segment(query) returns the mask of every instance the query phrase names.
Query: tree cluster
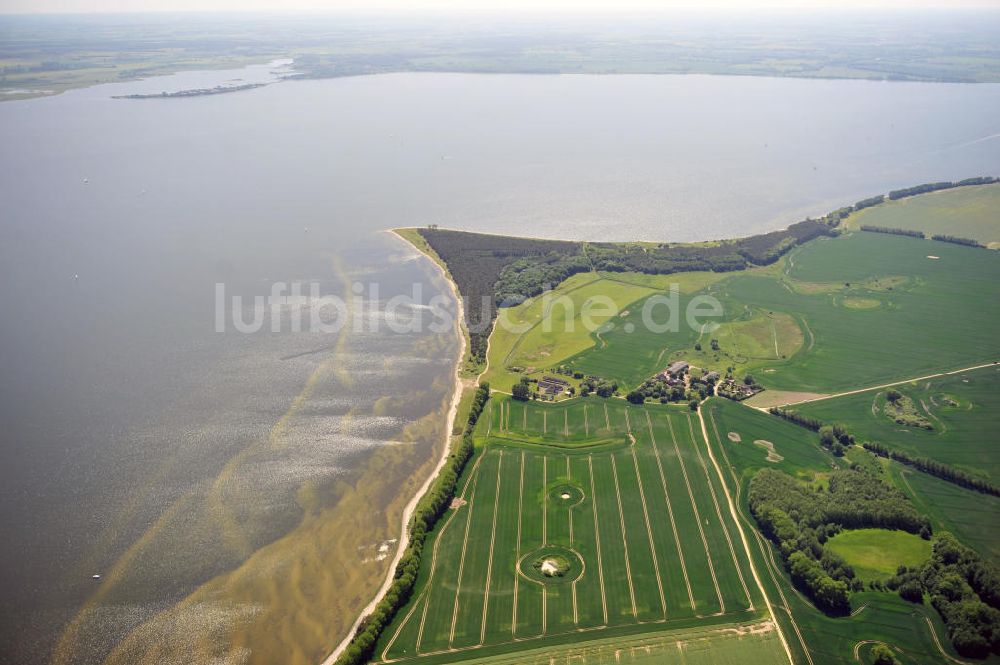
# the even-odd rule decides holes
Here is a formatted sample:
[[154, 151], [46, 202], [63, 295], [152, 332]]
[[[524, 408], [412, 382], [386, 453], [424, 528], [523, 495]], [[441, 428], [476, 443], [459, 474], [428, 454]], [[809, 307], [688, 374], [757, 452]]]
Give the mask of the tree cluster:
[[818, 431], [821, 445], [830, 450], [835, 456], [842, 457], [845, 453], [847, 447], [854, 444], [854, 437], [846, 430], [845, 426], [838, 424], [821, 426]]
[[849, 593], [863, 588], [850, 566], [839, 557], [824, 549], [823, 545], [828, 538], [845, 528], [877, 528], [900, 529], [913, 533], [930, 532], [930, 524], [926, 517], [920, 515], [902, 493], [871, 474], [853, 470], [832, 472], [826, 489], [819, 487], [813, 489], [782, 472], [764, 468], [754, 476], [749, 485], [748, 500], [751, 512], [760, 525], [763, 533], [777, 545], [795, 583], [825, 612], [839, 616], [849, 611]]
[[616, 382], [607, 380], [596, 376], [589, 376], [580, 383], [580, 395], [584, 397], [588, 396], [593, 393], [600, 397], [605, 398], [611, 397], [617, 393], [619, 387]]
[[986, 562], [974, 551], [958, 542], [951, 534], [942, 533], [934, 543], [932, 558], [923, 568], [920, 574], [920, 582], [931, 597], [931, 602], [946, 624], [952, 644], [961, 655], [973, 657], [984, 657], [991, 653], [1000, 654], [1000, 575], [995, 567]]
[[873, 665], [900, 665], [900, 661], [891, 650], [890, 648], [885, 645], [880, 643], [875, 645], [872, 649], [871, 654]]
[[512, 398], [519, 401], [528, 401], [531, 397], [531, 387], [529, 379], [526, 377], [522, 377], [522, 379], [512, 387]]
[[630, 392], [627, 398], [631, 403], [640, 404], [647, 400], [658, 401], [663, 404], [700, 398], [704, 399], [710, 389], [706, 384], [696, 381], [692, 382], [690, 391], [686, 390], [683, 384], [670, 385], [658, 376], [647, 380], [634, 390]]
[[878, 442], [866, 442], [862, 444], [864, 448], [881, 457], [893, 460], [939, 478], [948, 482], [979, 492], [995, 496], [1000, 496], [1000, 488], [987, 481], [974, 476], [936, 460], [922, 457], [915, 457], [904, 451], [890, 448]]
[[454, 497], [459, 478], [474, 453], [472, 433], [489, 397], [489, 384], [480, 384], [475, 393], [467, 423], [459, 446], [451, 453], [428, 493], [422, 497], [408, 526], [409, 542], [395, 569], [393, 581], [385, 595], [372, 612], [363, 619], [350, 643], [337, 661], [337, 665], [360, 665], [369, 661], [382, 632], [392, 621], [398, 612], [408, 601], [413, 593], [427, 536], [444, 514]]

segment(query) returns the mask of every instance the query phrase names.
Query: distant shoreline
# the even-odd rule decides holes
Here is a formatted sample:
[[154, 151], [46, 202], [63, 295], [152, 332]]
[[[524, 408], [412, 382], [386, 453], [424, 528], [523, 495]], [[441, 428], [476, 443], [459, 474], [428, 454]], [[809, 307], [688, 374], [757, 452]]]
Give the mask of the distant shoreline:
[[248, 83], [235, 86], [217, 86], [213, 88], [207, 88], [191, 89], [172, 92], [149, 93], [141, 94], [118, 95], [112, 96], [112, 99], [161, 99], [191, 97], [215, 95], [248, 90], [266, 86], [269, 83]]

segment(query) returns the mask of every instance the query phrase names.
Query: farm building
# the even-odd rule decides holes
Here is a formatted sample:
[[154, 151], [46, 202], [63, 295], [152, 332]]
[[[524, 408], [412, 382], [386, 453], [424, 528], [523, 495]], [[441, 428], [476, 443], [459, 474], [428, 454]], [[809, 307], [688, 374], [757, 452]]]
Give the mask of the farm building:
[[550, 376], [544, 376], [543, 378], [539, 379], [538, 384], [540, 390], [547, 394], [553, 395], [558, 394], [564, 391], [569, 387], [569, 383], [565, 380]]
[[674, 376], [674, 377], [682, 375], [689, 369], [689, 363], [685, 361], [676, 361], [668, 366], [665, 373], [670, 376]]

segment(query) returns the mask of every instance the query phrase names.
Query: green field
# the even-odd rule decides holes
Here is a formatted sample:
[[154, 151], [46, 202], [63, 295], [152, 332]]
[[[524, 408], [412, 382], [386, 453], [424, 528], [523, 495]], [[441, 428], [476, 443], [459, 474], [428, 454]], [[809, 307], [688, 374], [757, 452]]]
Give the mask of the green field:
[[[933, 241], [866, 233], [855, 233], [835, 239], [819, 239], [790, 254], [784, 279], [739, 274], [718, 286], [727, 311], [746, 306], [787, 313], [799, 319], [807, 336], [804, 348], [787, 361], [769, 365], [757, 376], [771, 389], [825, 393], [849, 390], [991, 362], [1000, 356], [1000, 308], [995, 299], [986, 298], [1000, 278], [1000, 256], [993, 252]], [[878, 301], [878, 307], [858, 307], [856, 298]]]
[[900, 531], [893, 531], [882, 529], [858, 529], [843, 531], [827, 541], [825, 547], [844, 558], [863, 581], [868, 581], [887, 578], [895, 574], [898, 566], [919, 567], [931, 556], [931, 543], [916, 535]]
[[977, 550], [996, 564], [1000, 564], [1000, 536], [993, 525], [1000, 524], [1000, 498], [975, 492], [893, 462], [885, 462], [887, 472], [893, 483], [908, 495], [917, 507], [931, 519], [936, 530], [947, 530], [956, 535], [961, 541]]
[[[708, 460], [696, 413], [676, 407], [634, 407], [621, 400], [579, 399], [553, 405], [494, 397], [477, 426], [478, 451], [460, 496], [436, 537], [419, 592], [386, 633], [377, 653], [383, 661], [462, 656], [475, 657], [518, 650], [579, 642], [583, 633], [588, 641], [642, 635], [651, 659], [624, 662], [655, 662], [653, 644], [676, 643], [660, 633], [750, 622], [763, 630], [769, 625], [763, 599], [750, 573], [739, 532], [732, 520], [718, 474]], [[544, 581], [523, 571], [555, 548], [580, 558], [582, 570], [571, 568], [566, 577]], [[780, 641], [746, 635], [765, 663], [784, 658]], [[595, 646], [592, 659], [578, 662], [604, 662], [608, 654]]]
[[919, 411], [932, 425], [932, 430], [896, 424], [885, 412], [887, 390], [877, 390], [799, 405], [794, 409], [829, 423], [844, 423], [858, 439], [878, 441], [892, 448], [904, 450], [915, 456], [931, 458], [995, 482], [1000, 478], [1000, 459], [996, 455], [997, 414], [1000, 410], [1000, 367], [989, 366], [981, 369], [892, 387], [897, 391], [910, 398]]
[[[845, 465], [820, 446], [817, 434], [784, 420], [764, 414], [756, 410], [726, 399], [713, 399], [706, 404], [705, 409], [710, 434], [717, 431], [727, 456], [746, 478], [761, 468], [774, 468], [804, 480], [812, 480], [820, 473], [833, 468], [840, 468]], [[777, 461], [768, 461], [768, 449], [754, 441], [770, 442], [775, 452], [783, 459]]]
[[863, 225], [869, 225], [923, 231], [929, 236], [935, 234], [944, 234], [974, 239], [993, 248], [1000, 248], [1000, 225], [997, 220], [1000, 203], [1000, 184], [956, 188], [887, 202], [851, 215], [846, 222], [850, 228], [858, 228]]
[[[759, 531], [745, 499], [748, 483], [759, 469], [777, 469], [820, 491], [830, 486], [831, 472], [854, 466], [899, 488], [939, 533], [947, 530], [994, 562], [1000, 561], [1000, 498], [977, 493], [850, 446], [842, 458], [822, 446], [817, 433], [741, 403], [710, 397], [697, 412], [677, 405], [629, 405], [624, 399], [574, 398], [552, 403], [520, 402], [495, 393], [476, 426], [476, 455], [460, 481], [460, 496], [429, 539], [414, 596], [381, 637], [376, 654], [381, 661], [527, 663], [784, 662], [808, 665], [867, 662], [874, 644], [888, 644], [902, 663], [936, 663], [958, 658], [940, 616], [929, 603], [913, 604], [888, 591], [853, 591], [850, 616], [827, 617], [794, 586], [777, 547]], [[571, 310], [537, 299], [503, 311], [521, 330], [498, 327], [490, 338], [488, 382], [504, 392], [523, 375], [539, 375], [561, 365], [632, 387], [680, 358], [700, 367], [753, 375], [768, 388], [751, 404], [800, 402], [794, 409], [829, 423], [842, 423], [857, 437], [935, 459], [990, 480], [1000, 474], [994, 448], [1000, 390], [1000, 305], [993, 296], [1000, 281], [1000, 256], [991, 251], [905, 237], [851, 231], [797, 247], [771, 266], [738, 272], [659, 275], [583, 273], [566, 280], [552, 295], [566, 295]], [[898, 530], [856, 529], [831, 537], [825, 545], [852, 565], [862, 583], [888, 578], [900, 564], [917, 568], [928, 556], [932, 542]], [[642, 321], [643, 306], [666, 293], [671, 283], [680, 283], [680, 311], [696, 296], [714, 296], [724, 307], [716, 329], [681, 324], [677, 331], [651, 331]], [[595, 333], [578, 324], [584, 303], [607, 294], [615, 306], [594, 318], [604, 326]], [[909, 425], [894, 420], [885, 383], [904, 396]]]
[[[515, 307], [501, 309], [493, 332], [490, 337], [488, 357], [489, 368], [484, 378], [495, 389], [507, 392], [522, 376], [540, 375], [547, 369], [566, 363], [575, 366], [569, 359], [585, 354], [591, 348], [606, 349], [604, 328], [617, 328], [638, 320], [642, 302], [650, 296], [668, 291], [673, 284], [686, 297], [725, 277], [720, 273], [692, 272], [667, 275], [646, 275], [631, 273], [583, 273], [572, 276], [547, 295], [535, 298]], [[603, 367], [586, 371], [602, 376], [624, 380], [618, 373]], [[636, 383], [647, 377], [657, 365], [652, 363], [648, 374], [630, 372]], [[594, 325], [589, 327], [584, 322], [584, 313]], [[652, 357], [659, 356], [662, 348], [656, 348]], [[604, 308], [601, 301], [609, 303], [609, 307]]]
[[666, 630], [634, 637], [625, 636], [599, 640], [589, 640], [581, 644], [522, 651], [512, 654], [480, 658], [475, 662], [487, 665], [616, 665], [620, 663], [628, 665], [659, 665], [665, 662], [677, 662], [689, 665], [770, 665], [781, 648], [777, 633], [771, 625], [759, 623], [727, 624], [721, 627], [695, 628]]
[[[958, 657], [947, 640], [947, 633], [938, 615], [929, 604], [917, 605], [904, 601], [893, 593], [865, 592], [852, 594], [852, 613], [851, 617], [831, 618], [818, 611], [792, 584], [775, 548], [756, 528], [745, 501], [746, 486], [754, 472], [765, 464], [761, 456], [749, 454], [742, 442], [737, 444], [729, 440], [728, 431], [757, 433], [770, 432], [775, 438], [776, 449], [787, 457], [777, 465], [780, 470], [820, 483], [832, 463], [844, 465], [844, 461], [831, 462], [825, 452], [817, 453], [813, 433], [746, 406], [716, 398], [708, 401], [704, 408], [710, 444], [723, 468], [740, 513], [740, 518], [751, 540], [751, 551], [765, 589], [777, 610], [776, 617], [788, 640], [795, 662], [816, 665], [856, 663], [855, 650], [864, 657], [875, 641], [892, 645], [902, 663], [939, 663]], [[980, 525], [997, 523], [980, 512], [967, 518]], [[951, 487], [955, 487], [923, 474], [915, 474]], [[783, 431], [789, 435], [787, 441], [778, 440]], [[791, 427], [800, 432], [797, 436], [783, 426]], [[997, 662], [994, 656], [986, 662]]]
[[[835, 239], [819, 239], [791, 253], [777, 269], [737, 273], [698, 292], [719, 298], [724, 308], [720, 329], [709, 333], [682, 323], [677, 332], [656, 332], [642, 324], [640, 301], [599, 336], [598, 343], [570, 358], [565, 364], [577, 370], [615, 379], [630, 387], [655, 373], [671, 360], [683, 358], [700, 367], [724, 370], [731, 366], [739, 373], [751, 372], [769, 388], [793, 392], [831, 393], [985, 363], [1000, 357], [1000, 345], [995, 331], [1000, 329], [1000, 305], [982, 298], [1000, 278], [1000, 258], [995, 253], [933, 241], [865, 233], [854, 233]], [[710, 350], [710, 338], [719, 340], [719, 351]], [[682, 309], [694, 294], [681, 295]]]

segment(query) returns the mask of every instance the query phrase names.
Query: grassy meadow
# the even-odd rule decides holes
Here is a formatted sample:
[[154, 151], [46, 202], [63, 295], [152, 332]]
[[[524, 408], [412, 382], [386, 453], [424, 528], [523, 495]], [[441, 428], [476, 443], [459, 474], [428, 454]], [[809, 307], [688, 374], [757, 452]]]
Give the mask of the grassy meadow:
[[928, 235], [943, 234], [974, 239], [992, 248], [1000, 248], [1000, 226], [997, 222], [997, 211], [1000, 207], [1000, 183], [951, 189], [887, 202], [881, 205], [865, 209], [850, 216], [846, 223], [849, 228], [859, 228], [863, 225], [867, 225], [923, 231]]
[[[488, 360], [489, 367], [484, 377], [494, 389], [506, 392], [523, 376], [538, 376], [548, 369], [564, 364], [578, 369], [577, 357], [588, 357], [591, 349], [606, 350], [609, 331], [623, 328], [630, 323], [637, 328], [641, 327], [641, 305], [650, 296], [667, 292], [675, 284], [685, 303], [689, 296], [726, 277], [721, 273], [691, 272], [666, 275], [646, 275], [634, 273], [581, 273], [567, 279], [546, 296], [537, 297], [515, 307], [501, 309], [489, 343]], [[678, 343], [661, 335], [647, 340], [651, 359], [662, 358], [664, 350]], [[624, 376], [602, 364], [595, 368], [579, 366], [582, 371], [625, 381]], [[637, 383], [651, 374], [657, 363], [648, 362], [627, 374]], [[584, 313], [595, 326], [584, 325]], [[636, 364], [634, 359], [620, 369]]]
[[827, 541], [824, 547], [844, 558], [854, 569], [858, 576], [865, 582], [887, 578], [895, 574], [899, 565], [918, 569], [931, 555], [931, 542], [906, 532], [882, 529], [857, 529], [843, 531]]

